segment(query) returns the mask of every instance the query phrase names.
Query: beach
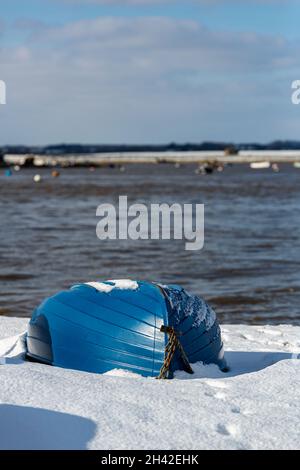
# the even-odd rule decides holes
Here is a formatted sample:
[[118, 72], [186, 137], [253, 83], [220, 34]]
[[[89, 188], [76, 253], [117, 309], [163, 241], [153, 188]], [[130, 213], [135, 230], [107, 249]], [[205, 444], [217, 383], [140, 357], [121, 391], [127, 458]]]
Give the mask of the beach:
[[0, 322], [0, 374], [1, 378], [0, 401], [0, 449], [144, 449], [191, 449], [299, 449], [299, 395], [300, 377], [299, 372], [300, 328], [287, 325], [271, 326], [222, 325], [222, 333], [230, 371], [222, 374], [216, 366], [205, 366], [200, 363], [193, 364], [194, 376], [178, 371], [174, 379], [165, 381], [147, 378], [117, 370], [102, 375], [70, 370], [24, 361], [26, 319], [1, 317]]

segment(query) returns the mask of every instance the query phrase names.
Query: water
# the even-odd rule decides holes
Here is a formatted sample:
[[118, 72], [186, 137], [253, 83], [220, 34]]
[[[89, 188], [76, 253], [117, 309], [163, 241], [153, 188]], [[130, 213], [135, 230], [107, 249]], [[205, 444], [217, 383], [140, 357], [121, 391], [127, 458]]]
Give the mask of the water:
[[[270, 170], [252, 171], [246, 166], [237, 165], [226, 168], [224, 172], [205, 176], [195, 175], [193, 165], [176, 168], [171, 165], [127, 165], [124, 174], [117, 169], [63, 169], [59, 178], [52, 178], [49, 169], [38, 170], [43, 179], [41, 183], [33, 183], [33, 177], [37, 170], [25, 169], [8, 177], [0, 170], [0, 215], [1, 219], [0, 268], [0, 315], [19, 316], [30, 316], [33, 308], [45, 297], [78, 282], [116, 278], [143, 279], [182, 284], [185, 288], [206, 298], [216, 310], [222, 322], [259, 324], [268, 323], [285, 323], [300, 324], [300, 237], [300, 171], [289, 165], [282, 166], [278, 174]], [[99, 241], [96, 236], [96, 207], [103, 202], [118, 202], [118, 195], [128, 195], [129, 202], [205, 203], [205, 246], [199, 252], [185, 251], [182, 241]]]

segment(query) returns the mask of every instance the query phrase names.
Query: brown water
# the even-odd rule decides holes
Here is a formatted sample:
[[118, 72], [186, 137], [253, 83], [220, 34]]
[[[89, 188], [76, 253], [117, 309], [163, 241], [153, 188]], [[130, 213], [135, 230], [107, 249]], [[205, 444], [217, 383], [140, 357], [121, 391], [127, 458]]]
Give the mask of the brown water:
[[[227, 167], [224, 172], [205, 176], [195, 175], [193, 165], [176, 168], [171, 165], [131, 165], [122, 173], [117, 169], [98, 169], [94, 172], [84, 169], [64, 169], [56, 180], [48, 169], [39, 170], [44, 180], [38, 184], [33, 183], [33, 176], [38, 170], [24, 170], [7, 178], [0, 169], [0, 315], [30, 316], [33, 308], [45, 297], [78, 282], [126, 277], [181, 284], [186, 288], [205, 297], [217, 311], [221, 321], [233, 323], [287, 323], [300, 324], [300, 206], [300, 171], [289, 165], [282, 166], [279, 174], [268, 170], [252, 171], [246, 166]], [[128, 195], [129, 202], [205, 203], [205, 246], [199, 252], [185, 251], [182, 241], [100, 241], [96, 236], [96, 207], [103, 202], [117, 202], [119, 195]]]

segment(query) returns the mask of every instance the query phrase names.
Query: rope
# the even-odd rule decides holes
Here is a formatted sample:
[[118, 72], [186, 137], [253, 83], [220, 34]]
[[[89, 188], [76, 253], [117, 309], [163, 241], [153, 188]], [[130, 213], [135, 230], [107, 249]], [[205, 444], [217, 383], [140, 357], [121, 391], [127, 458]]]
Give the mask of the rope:
[[192, 375], [194, 373], [191, 367], [186, 354], [179, 340], [176, 332], [173, 327], [165, 326], [163, 325], [159, 331], [164, 332], [169, 335], [169, 339], [165, 349], [165, 355], [164, 362], [162, 366], [159, 374], [158, 379], [166, 379], [169, 371], [172, 360], [177, 349], [179, 352], [184, 366], [184, 370]]

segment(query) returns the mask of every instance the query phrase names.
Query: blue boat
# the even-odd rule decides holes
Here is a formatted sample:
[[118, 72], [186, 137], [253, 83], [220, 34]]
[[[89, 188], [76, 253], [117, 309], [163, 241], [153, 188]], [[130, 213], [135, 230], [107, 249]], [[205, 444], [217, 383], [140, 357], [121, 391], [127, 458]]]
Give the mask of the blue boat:
[[[94, 282], [76, 285], [47, 299], [34, 311], [28, 327], [27, 342], [27, 354], [29, 359], [60, 367], [99, 373], [104, 373], [114, 369], [123, 369], [146, 376], [158, 377], [164, 362], [169, 336], [163, 327], [170, 327], [179, 334], [178, 338], [190, 364], [200, 361], [206, 364], [216, 363], [223, 371], [226, 367], [220, 329], [215, 313], [201, 297], [187, 293], [182, 287], [175, 285], [164, 286], [148, 282], [140, 282], [125, 280]], [[177, 350], [169, 367], [168, 376], [172, 377], [175, 370], [186, 368], [181, 355]]]

